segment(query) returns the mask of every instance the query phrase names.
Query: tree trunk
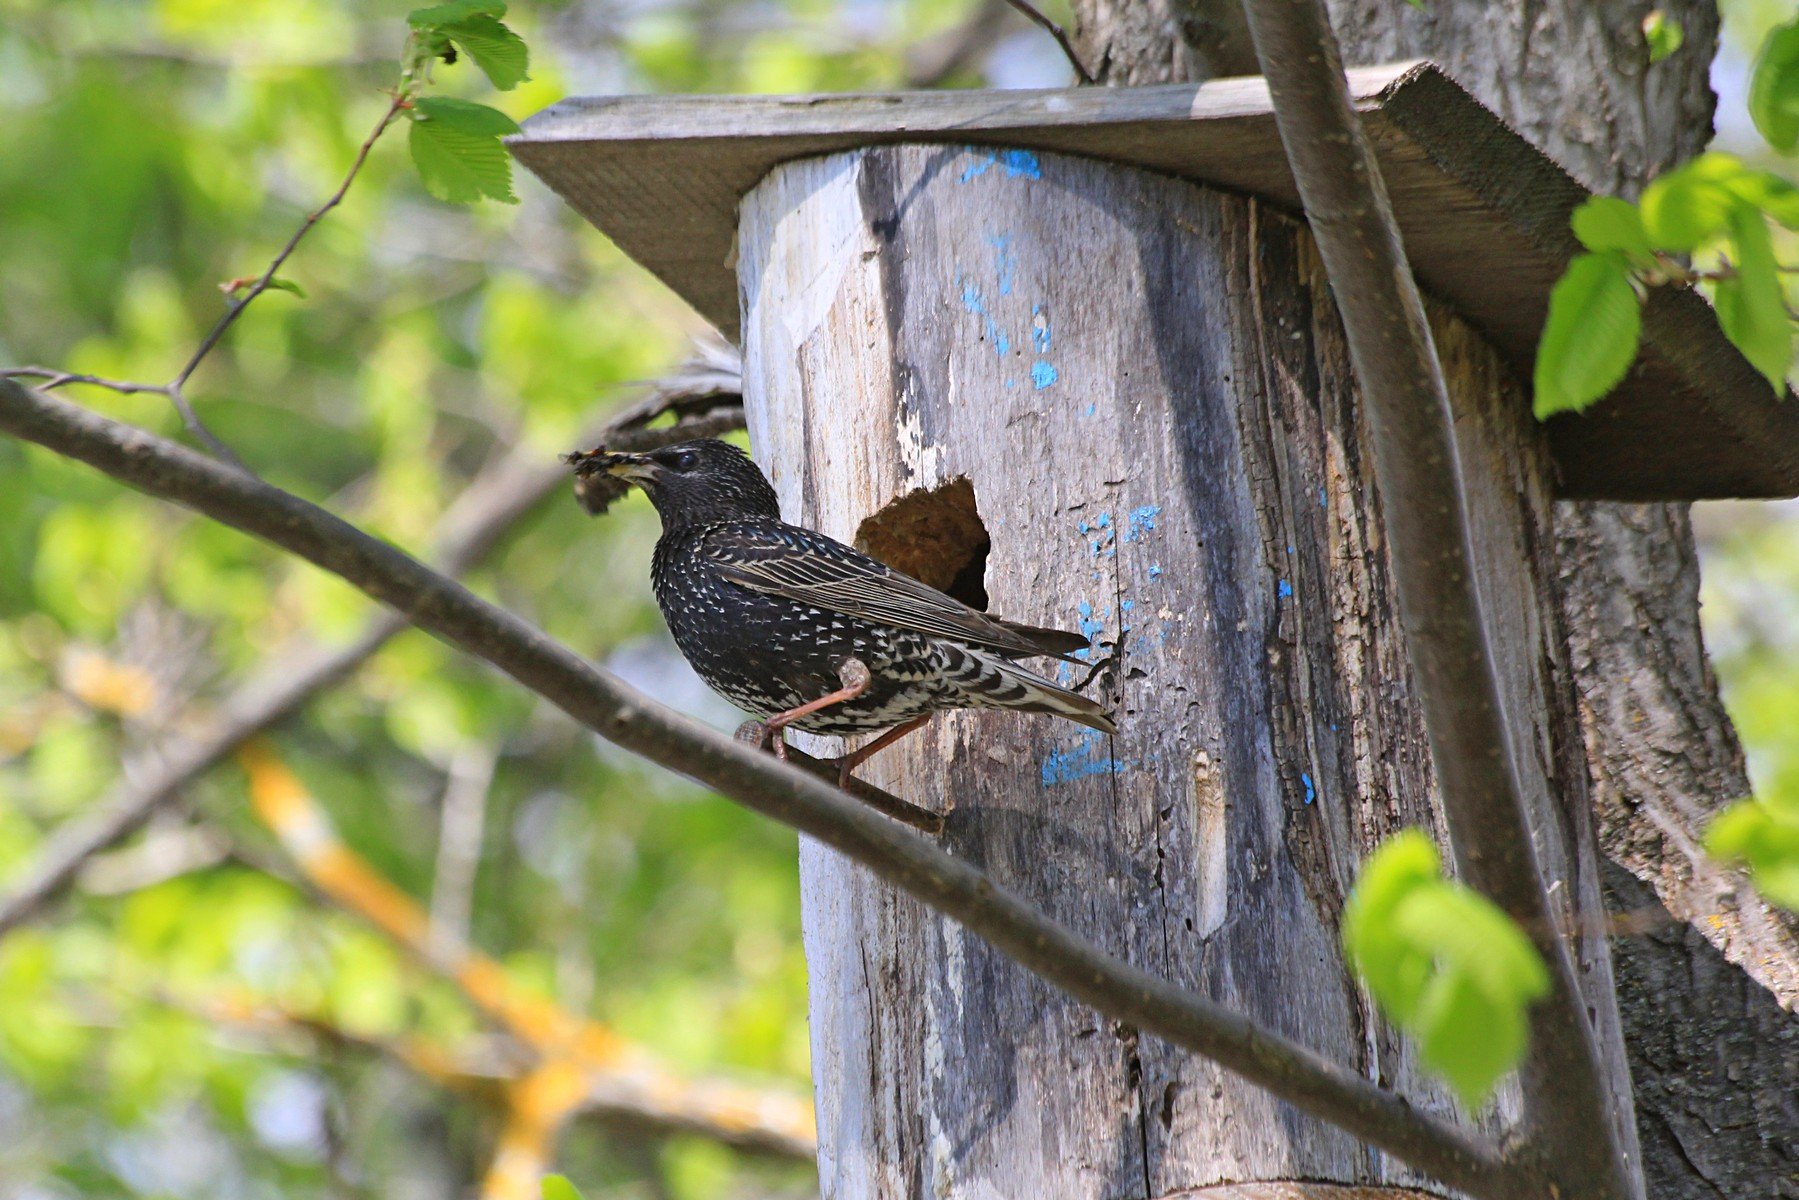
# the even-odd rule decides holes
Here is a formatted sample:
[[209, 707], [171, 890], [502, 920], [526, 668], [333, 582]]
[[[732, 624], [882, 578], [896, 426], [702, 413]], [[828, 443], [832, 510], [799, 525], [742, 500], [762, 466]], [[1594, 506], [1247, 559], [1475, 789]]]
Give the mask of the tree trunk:
[[[1667, 914], [1692, 926], [1617, 940], [1619, 999], [1637, 1092], [1640, 1134], [1651, 1195], [1678, 1200], [1799, 1193], [1799, 1103], [1786, 1082], [1799, 1077], [1799, 924], [1762, 902], [1738, 874], [1719, 870], [1699, 849], [1699, 833], [1711, 812], [1748, 792], [1742, 755], [1704, 655], [1698, 616], [1697, 564], [1685, 505], [1562, 504], [1555, 509], [1559, 572], [1596, 822], [1609, 861], [1607, 908], [1633, 916], [1626, 926]], [[1714, 99], [1708, 80], [1719, 28], [1713, 0], [1434, 0], [1420, 9], [1390, 0], [1332, 0], [1333, 22], [1351, 65], [1429, 57], [1596, 191], [1633, 196], [1660, 170], [1700, 152], [1710, 137]], [[1165, 10], [1134, 0], [1074, 0], [1082, 27], [1076, 44], [1106, 82], [1156, 82], [1199, 75], [1197, 30], [1219, 28], [1182, 14], [1235, 9], [1238, 0], [1167, 0]], [[1662, 63], [1649, 67], [1639, 24], [1657, 6], [1685, 29], [1685, 47]], [[1746, 1081], [1763, 1081], [1760, 1096], [1745, 1096]], [[1172, 51], [1166, 42], [1183, 38], [1195, 49]]]
[[[1453, 1108], [1345, 971], [1335, 936], [1342, 901], [1367, 850], [1403, 824], [1441, 830], [1427, 749], [1392, 608], [1381, 505], [1364, 463], [1363, 417], [1329, 292], [1303, 226], [1254, 202], [1128, 168], [1044, 155], [901, 145], [784, 165], [744, 199], [739, 239], [749, 430], [788, 514], [1015, 619], [1080, 627], [1118, 656], [1096, 685], [1121, 716], [1115, 740], [1040, 716], [955, 713], [869, 764], [870, 779], [915, 801], [952, 806], [943, 842], [1114, 952], [1221, 1000], [1442, 1112]], [[803, 842], [801, 863], [824, 1192], [827, 1197], [1169, 1196], [1336, 1198], [1401, 1196], [1417, 1175], [1206, 1062], [1096, 1019], [969, 936], [828, 850]], [[1632, 1127], [1585, 793], [1587, 777], [1555, 588], [1548, 460], [1516, 378], [1460, 320], [1438, 312], [1435, 327], [1454, 398], [1481, 575], [1539, 853], [1576, 947], [1625, 1142]], [[1504, 1129], [1517, 1100], [1507, 1093], [1485, 1125]]]

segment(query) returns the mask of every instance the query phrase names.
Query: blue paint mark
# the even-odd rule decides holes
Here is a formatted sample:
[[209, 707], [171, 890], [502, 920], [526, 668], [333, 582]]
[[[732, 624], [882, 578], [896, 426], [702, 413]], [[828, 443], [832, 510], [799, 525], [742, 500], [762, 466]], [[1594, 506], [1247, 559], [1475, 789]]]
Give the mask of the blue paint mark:
[[1005, 389], [1010, 390], [1015, 388], [1017, 381], [1013, 379], [1006, 379], [1003, 385]]
[[1158, 505], [1145, 505], [1132, 510], [1128, 517], [1128, 525], [1124, 541], [1129, 542], [1137, 541], [1147, 533], [1156, 530], [1156, 521], [1162, 510]]
[[995, 252], [995, 271], [1000, 295], [1010, 295], [1013, 289], [1014, 273], [1016, 266], [1016, 259], [1010, 250], [1012, 234], [991, 235], [988, 240]]
[[1290, 556], [1295, 553], [1295, 547], [1289, 544], [1286, 548], [1286, 553]]
[[1003, 164], [1009, 176], [1030, 178], [1034, 180], [1042, 178], [1040, 163], [1036, 154], [1026, 150], [1013, 149], [1005, 151], [1002, 157]]
[[1088, 417], [1092, 417], [1096, 415], [1097, 407], [1096, 402], [1090, 404], [1085, 414]]
[[[1077, 527], [1083, 535], [1097, 535], [1089, 539], [1088, 543], [1091, 554], [1096, 557], [1112, 558], [1116, 556], [1115, 532], [1112, 519], [1109, 513], [1102, 513], [1091, 524], [1085, 520], [1078, 521]], [[1095, 579], [1100, 578], [1096, 572]]]
[[1310, 774], [1301, 772], [1301, 780], [1305, 790], [1304, 803], [1310, 805], [1314, 803], [1316, 796], [1314, 784]]
[[1033, 305], [1031, 338], [1034, 347], [1039, 354], [1047, 353], [1051, 346], [1053, 336], [1048, 317], [1042, 312], [1042, 305]]
[[1148, 578], [1153, 581], [1157, 580], [1163, 575], [1163, 569], [1157, 564], [1152, 564], [1148, 569]]
[[1321, 509], [1328, 508], [1326, 489], [1322, 484], [1319, 488], [1319, 501]]
[[1000, 328], [986, 309], [984, 299], [979, 289], [974, 283], [964, 280], [962, 284], [962, 301], [967, 312], [983, 317], [985, 334], [991, 341], [998, 355], [1003, 357], [1010, 352], [1010, 341], [1004, 331]]
[[1281, 598], [1290, 598], [1293, 594], [1293, 589], [1289, 582], [1284, 579], [1278, 581], [1277, 591]]
[[1082, 744], [1075, 749], [1064, 751], [1052, 751], [1042, 760], [1041, 777], [1044, 787], [1054, 786], [1093, 776], [1122, 773], [1128, 769], [1127, 764], [1101, 752], [1099, 733], [1095, 732], [1083, 735]]
[[1128, 614], [1135, 606], [1135, 600], [1125, 599], [1120, 601], [1120, 608], [1121, 614]]
[[973, 150], [976, 159], [964, 170], [959, 181], [965, 183], [984, 174], [997, 164], [1001, 166], [1009, 177], [1022, 177], [1032, 179], [1041, 179], [1041, 168], [1037, 155], [1029, 151], [1013, 149], [1001, 152]]
[[1048, 362], [1040, 359], [1034, 363], [1031, 369], [1031, 376], [1035, 390], [1043, 390], [1057, 381], [1059, 374], [1056, 368]]
[[1100, 610], [1096, 617], [1092, 604], [1082, 600], [1077, 607], [1079, 630], [1090, 641], [1095, 641], [1104, 628], [1104, 618], [1109, 615], [1108, 610]]

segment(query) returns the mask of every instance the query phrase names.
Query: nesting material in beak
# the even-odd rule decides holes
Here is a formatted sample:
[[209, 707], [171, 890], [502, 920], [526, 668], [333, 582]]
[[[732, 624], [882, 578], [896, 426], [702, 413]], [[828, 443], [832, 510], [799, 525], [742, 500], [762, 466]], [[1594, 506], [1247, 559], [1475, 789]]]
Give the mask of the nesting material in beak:
[[575, 493], [577, 500], [590, 515], [600, 515], [629, 491], [632, 481], [649, 477], [652, 467], [651, 460], [642, 455], [609, 453], [600, 448], [588, 451], [574, 451], [563, 456], [563, 461], [575, 468]]

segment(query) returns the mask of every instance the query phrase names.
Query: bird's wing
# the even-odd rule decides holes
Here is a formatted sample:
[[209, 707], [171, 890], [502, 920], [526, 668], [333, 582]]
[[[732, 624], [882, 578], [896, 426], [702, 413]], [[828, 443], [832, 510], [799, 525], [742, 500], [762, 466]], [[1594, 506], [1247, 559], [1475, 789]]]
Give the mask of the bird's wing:
[[793, 526], [733, 523], [711, 529], [696, 547], [728, 581], [748, 589], [874, 622], [983, 647], [1011, 657], [1064, 656], [1089, 645], [1082, 635], [1014, 623], [982, 613], [944, 593], [822, 535]]

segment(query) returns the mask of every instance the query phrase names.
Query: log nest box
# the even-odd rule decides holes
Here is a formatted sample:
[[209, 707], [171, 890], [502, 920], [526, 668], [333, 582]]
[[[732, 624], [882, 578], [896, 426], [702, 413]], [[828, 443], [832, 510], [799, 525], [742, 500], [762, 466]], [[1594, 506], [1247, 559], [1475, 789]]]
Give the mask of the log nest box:
[[[869, 782], [948, 812], [942, 844], [1113, 953], [1217, 999], [1445, 1115], [1456, 1108], [1341, 964], [1336, 925], [1359, 861], [1402, 824], [1446, 831], [1396, 613], [1383, 506], [1369, 466], [1365, 418], [1331, 293], [1300, 209], [1263, 80], [1141, 88], [789, 97], [627, 97], [569, 100], [530, 120], [510, 144], [518, 159], [742, 348], [749, 435], [790, 520], [863, 545], [1005, 617], [1082, 630], [1109, 662], [1093, 685], [1121, 719], [1114, 738], [1017, 713], [953, 713], [869, 763]], [[1551, 286], [1578, 248], [1568, 222], [1586, 191], [1429, 63], [1349, 73], [1431, 315], [1454, 411], [1473, 557], [1526, 815], [1560, 928], [1602, 930], [1585, 758], [1556, 583], [1554, 500], [1794, 496], [1799, 490], [1799, 402], [1777, 396], [1726, 340], [1701, 296], [1663, 288], [1646, 305], [1641, 358], [1612, 396], [1582, 415], [1533, 421], [1527, 381]], [[1319, 1197], [1409, 1195], [1419, 1176], [1205, 1061], [1094, 1018], [956, 926], [808, 841], [799, 852], [825, 1195]], [[1605, 938], [1582, 936], [1576, 951], [1623, 1144], [1636, 1141]], [[1517, 1115], [1517, 1093], [1468, 1121], [1501, 1132]]]

